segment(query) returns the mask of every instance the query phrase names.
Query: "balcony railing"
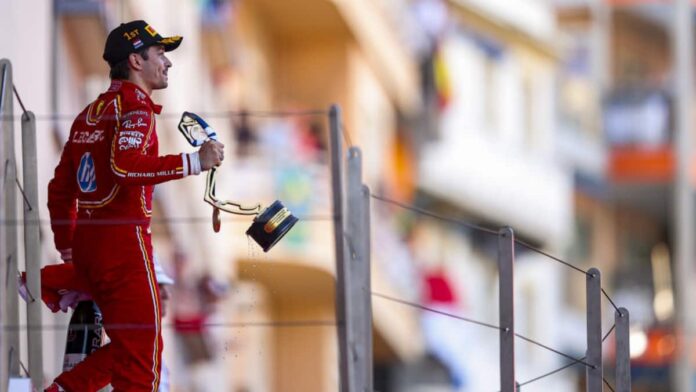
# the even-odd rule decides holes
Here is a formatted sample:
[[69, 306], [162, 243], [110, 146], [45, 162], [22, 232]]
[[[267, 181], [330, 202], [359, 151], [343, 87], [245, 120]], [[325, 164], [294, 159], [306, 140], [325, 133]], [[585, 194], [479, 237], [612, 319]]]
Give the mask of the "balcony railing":
[[613, 147], [659, 147], [669, 144], [672, 139], [672, 104], [669, 95], [664, 91], [653, 89], [645, 89], [629, 88], [615, 90], [609, 94], [604, 103], [603, 114], [603, 128], [607, 142]]

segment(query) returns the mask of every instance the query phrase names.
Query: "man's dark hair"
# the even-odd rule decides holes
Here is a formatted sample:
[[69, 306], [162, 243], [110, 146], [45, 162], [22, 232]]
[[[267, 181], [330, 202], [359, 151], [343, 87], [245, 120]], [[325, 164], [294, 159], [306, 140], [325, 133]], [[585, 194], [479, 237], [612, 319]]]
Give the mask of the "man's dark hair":
[[[129, 79], [130, 74], [130, 70], [127, 58], [118, 62], [114, 64], [110, 65], [110, 78], [113, 80], [125, 80]], [[146, 47], [137, 52], [144, 60], [148, 60], [149, 56], [147, 51], [148, 47]]]

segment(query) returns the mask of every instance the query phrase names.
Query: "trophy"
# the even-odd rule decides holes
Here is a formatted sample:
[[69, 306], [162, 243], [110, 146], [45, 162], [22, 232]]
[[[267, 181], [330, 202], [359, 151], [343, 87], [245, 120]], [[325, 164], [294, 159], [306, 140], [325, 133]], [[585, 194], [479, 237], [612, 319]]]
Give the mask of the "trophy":
[[[262, 247], [265, 253], [269, 250], [281, 239], [285, 236], [298, 220], [278, 199], [264, 209], [258, 204], [252, 206], [244, 205], [230, 200], [218, 199], [215, 192], [217, 167], [208, 170], [204, 200], [213, 207], [213, 230], [218, 233], [221, 225], [220, 210], [233, 214], [250, 216], [255, 215], [253, 221], [246, 234]], [[178, 129], [192, 146], [199, 147], [208, 140], [217, 140], [217, 136], [214, 130], [199, 116], [190, 112], [184, 112], [178, 124]]]

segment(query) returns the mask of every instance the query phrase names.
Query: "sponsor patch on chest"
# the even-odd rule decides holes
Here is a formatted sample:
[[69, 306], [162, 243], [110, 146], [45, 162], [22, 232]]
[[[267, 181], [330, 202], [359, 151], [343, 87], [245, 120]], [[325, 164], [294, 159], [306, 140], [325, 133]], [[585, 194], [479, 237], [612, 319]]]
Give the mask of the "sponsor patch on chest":
[[104, 130], [86, 130], [84, 131], [79, 131], [75, 132], [71, 141], [76, 144], [91, 144], [105, 140], [104, 139]]

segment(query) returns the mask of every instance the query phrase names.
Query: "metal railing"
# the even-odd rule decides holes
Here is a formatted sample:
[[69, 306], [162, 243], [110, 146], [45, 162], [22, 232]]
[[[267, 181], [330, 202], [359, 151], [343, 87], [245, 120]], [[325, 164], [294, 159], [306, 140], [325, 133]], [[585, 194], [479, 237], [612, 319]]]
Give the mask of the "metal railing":
[[[339, 350], [339, 382], [341, 392], [373, 391], [372, 318], [371, 300], [375, 297], [418, 308], [498, 330], [500, 342], [500, 390], [507, 392], [517, 391], [523, 386], [578, 364], [585, 366], [588, 391], [601, 391], [605, 385], [613, 391], [602, 372], [602, 344], [611, 332], [616, 333], [616, 391], [630, 391], [630, 369], [628, 339], [628, 312], [623, 308], [618, 308], [601, 287], [599, 270], [593, 269], [585, 271], [516, 239], [511, 228], [493, 230], [417, 208], [371, 193], [362, 181], [362, 156], [359, 148], [353, 147], [342, 125], [340, 109], [333, 105], [328, 113], [330, 140], [336, 272], [336, 328]], [[372, 291], [370, 273], [370, 199], [392, 204], [451, 223], [460, 224], [498, 237], [499, 302], [499, 325], [488, 324], [441, 312]], [[527, 247], [585, 275], [587, 292], [587, 352], [584, 358], [575, 358], [515, 332], [513, 282], [516, 245]], [[3, 388], [7, 385], [7, 378], [20, 375], [17, 284], [17, 224], [0, 225], [4, 242], [0, 250], [2, 280], [0, 290], [5, 296], [5, 302], [0, 305], [0, 318], [3, 328], [0, 338], [2, 353], [0, 375]], [[17, 181], [14, 156], [11, 65], [4, 59], [0, 64], [2, 75], [2, 92], [0, 106], [2, 112], [3, 150], [0, 155], [5, 168], [2, 172], [4, 204], [0, 210], [2, 222], [17, 222]], [[562, 356], [571, 361], [560, 368], [521, 383], [516, 379], [514, 354], [516, 337]], [[37, 206], [35, 116], [23, 109], [22, 122], [24, 185], [24, 222], [39, 222]], [[40, 301], [29, 299], [27, 329], [29, 356], [29, 372], [35, 386], [42, 387], [41, 331], [45, 328], [40, 319]], [[40, 293], [39, 268], [39, 224], [24, 224], [27, 285], [30, 292]], [[603, 335], [601, 329], [601, 302], [603, 294], [616, 310], [615, 324], [609, 332]], [[349, 148], [343, 149], [344, 138]]]
[[[17, 189], [21, 190], [23, 201], [23, 220], [28, 221], [38, 221], [38, 173], [36, 143], [36, 129], [34, 113], [26, 110], [20, 99], [19, 103], [22, 109], [21, 125], [22, 137], [22, 165], [24, 190], [18, 180], [15, 154], [13, 93], [19, 98], [13, 83], [11, 62], [3, 58], [0, 62], [0, 131], [2, 131], [3, 144], [0, 159], [3, 166], [2, 175], [2, 187], [3, 204], [0, 208], [0, 216], [4, 222], [18, 222]], [[19, 234], [17, 224], [3, 224], [0, 228], [0, 235], [2, 243], [0, 247], [0, 292], [4, 301], [0, 305], [0, 322], [2, 329], [0, 336], [0, 390], [6, 390], [10, 377], [18, 377], [20, 373], [20, 334], [18, 329], [7, 327], [19, 325], [18, 268]], [[26, 309], [28, 361], [28, 373], [35, 388], [39, 389], [43, 388], [43, 379], [41, 315], [41, 302], [32, 295], [28, 301]], [[40, 238], [38, 225], [24, 225], [23, 235], [26, 276], [26, 287], [29, 293], [40, 293]]]
[[[588, 392], [601, 392], [605, 385], [612, 391], [629, 392], [631, 388], [629, 346], [629, 312], [624, 308], [618, 308], [602, 287], [600, 271], [595, 268], [585, 271], [571, 264], [516, 239], [512, 229], [506, 226], [497, 231], [462, 221], [454, 222], [498, 237], [499, 325], [495, 326], [453, 315], [447, 315], [465, 321], [499, 330], [499, 342], [500, 392], [517, 392], [522, 386], [549, 376], [578, 363], [586, 367], [586, 384]], [[331, 165], [335, 217], [337, 300], [336, 314], [340, 354], [340, 380], [341, 391], [354, 392], [372, 391], [372, 342], [371, 329], [364, 329], [371, 324], [371, 295], [429, 311], [436, 311], [423, 306], [372, 292], [370, 284], [370, 198], [392, 204], [450, 222], [453, 218], [441, 217], [434, 213], [371, 194], [368, 187], [362, 184], [361, 149], [351, 146], [346, 157], [346, 180], [341, 165], [343, 160], [342, 137], [350, 142], [341, 125], [339, 108], [333, 106], [330, 111]], [[587, 310], [587, 350], [585, 358], [575, 358], [515, 332], [514, 319], [514, 279], [515, 245], [520, 245], [584, 274], [586, 279]], [[515, 337], [531, 343], [574, 361], [546, 374], [520, 384], [515, 375]], [[602, 344], [613, 330], [616, 335], [616, 359], [615, 390], [603, 375]], [[601, 302], [604, 295], [615, 309], [615, 321], [614, 326], [604, 337], [602, 333]], [[342, 189], [346, 184], [345, 197]]]

